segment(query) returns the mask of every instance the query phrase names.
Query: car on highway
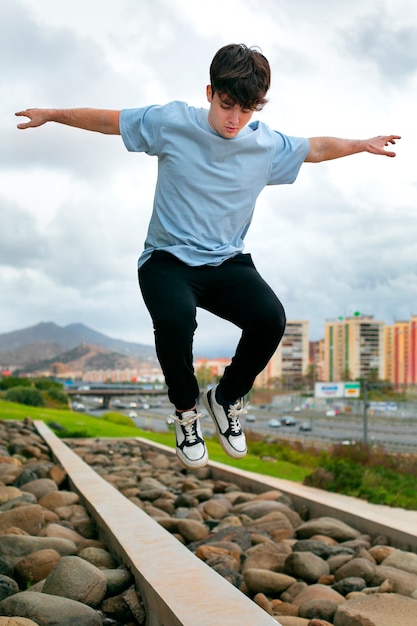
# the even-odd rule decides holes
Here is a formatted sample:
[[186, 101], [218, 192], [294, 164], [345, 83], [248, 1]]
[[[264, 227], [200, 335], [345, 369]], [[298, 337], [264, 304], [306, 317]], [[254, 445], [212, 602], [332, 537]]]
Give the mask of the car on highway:
[[300, 423], [299, 428], [300, 431], [310, 431], [312, 430], [312, 426], [310, 421], [304, 421]]
[[256, 420], [256, 416], [253, 414], [246, 414], [245, 419], [246, 422], [255, 422]]
[[86, 406], [81, 402], [73, 402], [72, 407], [74, 411], [82, 412], [86, 411]]
[[277, 419], [274, 418], [268, 421], [268, 427], [271, 428], [280, 428], [281, 426], [281, 422]]
[[281, 418], [281, 424], [284, 426], [294, 426], [296, 425], [296, 421], [294, 417], [290, 415], [286, 415]]

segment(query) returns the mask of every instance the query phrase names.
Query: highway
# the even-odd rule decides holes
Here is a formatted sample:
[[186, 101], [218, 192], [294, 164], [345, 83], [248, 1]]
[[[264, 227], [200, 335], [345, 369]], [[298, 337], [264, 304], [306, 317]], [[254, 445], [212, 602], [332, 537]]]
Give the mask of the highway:
[[[297, 412], [285, 411], [277, 408], [268, 410], [254, 405], [249, 405], [247, 411], [254, 421], [249, 421], [242, 416], [242, 426], [246, 432], [252, 432], [271, 437], [314, 443], [330, 444], [339, 442], [346, 444], [364, 441], [365, 435], [364, 419], [362, 414], [341, 414], [334, 416], [327, 416], [325, 410], [302, 409]], [[367, 421], [367, 440], [369, 444], [380, 445], [388, 450], [403, 452], [417, 453], [417, 416], [401, 417], [394, 414], [370, 415]], [[123, 407], [111, 404], [110, 409], [129, 416], [138, 428], [160, 431], [168, 431], [167, 419], [173, 410], [166, 396], [146, 399], [142, 397], [128, 398], [122, 402]], [[280, 421], [284, 415], [292, 415], [296, 421], [295, 426], [282, 426], [274, 429], [268, 425], [271, 420]], [[207, 436], [214, 435], [215, 429], [210, 418], [206, 416], [201, 422], [203, 433]], [[88, 412], [99, 418], [102, 411], [97, 410], [97, 404], [91, 405], [92, 399], [82, 398]], [[299, 427], [301, 423], [311, 424], [311, 431], [301, 431]]]

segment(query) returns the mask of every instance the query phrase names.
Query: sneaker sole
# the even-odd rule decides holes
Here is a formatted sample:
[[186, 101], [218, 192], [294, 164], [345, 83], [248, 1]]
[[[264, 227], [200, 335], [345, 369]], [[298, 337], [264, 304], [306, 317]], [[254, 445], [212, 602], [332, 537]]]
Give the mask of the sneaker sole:
[[206, 452], [206, 455], [201, 459], [197, 461], [191, 461], [184, 456], [179, 449], [176, 449], [176, 453], [177, 457], [184, 466], [189, 469], [200, 469], [206, 466], [208, 462], [208, 455]]
[[212, 410], [206, 393], [203, 397], [203, 403], [205, 407], [213, 421], [216, 428], [218, 440], [225, 453], [229, 456], [233, 458], [239, 459], [245, 457], [247, 453], [247, 449], [243, 452], [236, 451], [235, 449], [231, 447], [229, 443], [222, 433], [217, 422], [217, 420]]

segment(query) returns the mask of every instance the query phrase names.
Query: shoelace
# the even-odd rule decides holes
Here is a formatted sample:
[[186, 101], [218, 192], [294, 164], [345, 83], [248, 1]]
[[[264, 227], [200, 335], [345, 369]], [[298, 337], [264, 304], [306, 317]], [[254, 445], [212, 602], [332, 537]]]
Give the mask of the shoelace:
[[181, 418], [176, 415], [169, 416], [182, 427], [184, 434], [185, 439], [188, 444], [193, 444], [197, 440], [198, 436], [196, 429], [196, 420], [200, 418], [204, 417], [204, 414], [195, 412], [188, 411], [182, 414], [185, 415], [185, 413], [189, 413], [186, 418]]
[[237, 434], [241, 434], [241, 426], [239, 420], [239, 416], [242, 415], [247, 414], [247, 409], [248, 403], [244, 406], [242, 402], [237, 401], [234, 405], [230, 405], [228, 413], [228, 418], [230, 422], [230, 427], [232, 431]]

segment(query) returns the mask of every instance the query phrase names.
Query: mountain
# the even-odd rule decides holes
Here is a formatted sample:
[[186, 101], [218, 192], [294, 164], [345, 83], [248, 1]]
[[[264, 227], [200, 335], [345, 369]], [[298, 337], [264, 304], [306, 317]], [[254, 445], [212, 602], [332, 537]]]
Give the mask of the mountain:
[[85, 372], [93, 370], [115, 370], [134, 369], [142, 365], [144, 361], [116, 352], [107, 350], [106, 348], [100, 346], [87, 344], [82, 344], [70, 350], [59, 354], [52, 358], [46, 359], [37, 359], [31, 362], [25, 362], [25, 373], [52, 371], [62, 371], [66, 367], [74, 372], [83, 371]]
[[23, 367], [36, 362], [58, 360], [55, 358], [80, 346], [89, 345], [104, 348], [103, 352], [113, 352], [136, 361], [156, 362], [155, 350], [152, 346], [111, 338], [80, 323], [75, 323], [62, 327], [52, 322], [43, 322], [34, 326], [0, 335], [0, 366], [13, 365]]

